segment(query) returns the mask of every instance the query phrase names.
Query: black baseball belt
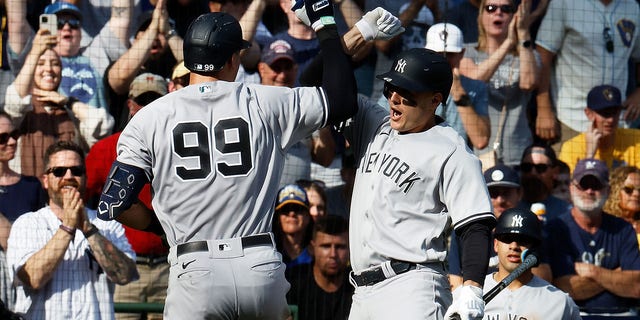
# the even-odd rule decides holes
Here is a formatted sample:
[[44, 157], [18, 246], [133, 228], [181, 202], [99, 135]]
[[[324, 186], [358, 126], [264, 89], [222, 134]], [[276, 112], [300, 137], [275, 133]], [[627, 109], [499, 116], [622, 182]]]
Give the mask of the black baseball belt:
[[[241, 238], [242, 247], [244, 248], [260, 246], [272, 246], [272, 240], [270, 234], [259, 234], [257, 235], [246, 236]], [[198, 252], [205, 252], [209, 251], [209, 247], [207, 241], [195, 241], [193, 242], [184, 243], [178, 245], [176, 251], [178, 257], [184, 254]]]
[[[351, 274], [351, 277], [357, 286], [368, 286], [376, 284], [385, 280], [393, 276], [405, 273], [411, 270], [415, 270], [417, 268], [417, 264], [415, 263], [397, 260], [392, 260], [387, 263], [386, 262], [373, 268], [363, 271], [359, 274]], [[388, 271], [386, 276], [383, 269], [385, 264], [394, 271], [392, 273]]]
[[136, 254], [136, 263], [139, 264], [147, 265], [151, 267], [153, 267], [157, 265], [167, 263], [167, 255], [160, 256], [156, 255], [142, 255]]

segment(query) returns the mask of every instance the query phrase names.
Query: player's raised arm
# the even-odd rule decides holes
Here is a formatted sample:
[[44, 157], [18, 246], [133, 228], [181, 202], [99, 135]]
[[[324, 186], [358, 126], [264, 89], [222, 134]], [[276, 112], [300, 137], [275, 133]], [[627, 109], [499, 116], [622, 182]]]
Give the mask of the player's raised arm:
[[323, 65], [323, 75], [322, 87], [326, 94], [328, 106], [329, 106], [328, 123], [336, 123], [348, 119], [357, 112], [357, 89], [352, 67], [348, 57], [343, 50], [341, 42], [334, 19], [333, 0], [292, 0], [292, 8], [297, 17], [316, 31], [322, 52], [325, 57]]
[[[351, 28], [341, 37], [346, 54], [352, 57], [354, 61], [358, 61], [360, 54], [367, 44], [375, 40], [388, 40], [404, 32], [405, 30], [399, 19], [381, 7], [378, 7], [368, 12]], [[300, 82], [306, 86], [320, 86], [322, 82], [324, 59], [324, 53], [320, 52], [307, 67], [301, 75]]]

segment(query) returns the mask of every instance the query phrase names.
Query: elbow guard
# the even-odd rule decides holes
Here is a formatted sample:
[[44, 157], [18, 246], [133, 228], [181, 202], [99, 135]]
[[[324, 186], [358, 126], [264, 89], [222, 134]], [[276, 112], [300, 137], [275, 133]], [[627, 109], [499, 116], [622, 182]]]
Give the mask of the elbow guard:
[[101, 195], [97, 211], [98, 217], [103, 220], [113, 220], [126, 210], [130, 208], [132, 204], [136, 202], [139, 193], [148, 180], [143, 170], [137, 167], [125, 164], [118, 161], [114, 161]]

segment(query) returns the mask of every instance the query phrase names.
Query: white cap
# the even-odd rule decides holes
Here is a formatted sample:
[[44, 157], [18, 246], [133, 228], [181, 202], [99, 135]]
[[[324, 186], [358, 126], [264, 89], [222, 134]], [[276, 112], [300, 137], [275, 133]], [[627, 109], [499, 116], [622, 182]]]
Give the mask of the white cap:
[[436, 52], [452, 52], [458, 53], [463, 51], [463, 38], [462, 31], [455, 25], [448, 23], [439, 23], [430, 27], [427, 32], [426, 39], [426, 49], [432, 50]]
[[546, 214], [546, 208], [545, 204], [541, 203], [537, 202], [539, 203], [533, 203], [530, 208], [531, 211], [538, 216]]

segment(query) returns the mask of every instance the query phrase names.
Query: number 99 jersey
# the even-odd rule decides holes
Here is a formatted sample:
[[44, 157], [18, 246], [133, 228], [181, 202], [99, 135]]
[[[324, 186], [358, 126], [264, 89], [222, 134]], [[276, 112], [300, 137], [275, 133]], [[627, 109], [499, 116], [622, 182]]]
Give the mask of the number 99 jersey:
[[266, 232], [270, 231], [274, 204], [287, 148], [325, 125], [328, 113], [324, 91], [315, 87], [287, 88], [216, 81], [189, 86], [158, 99], [139, 111], [131, 120], [119, 138], [117, 161], [143, 169], [151, 181], [153, 208], [166, 233], [168, 243], [172, 246], [189, 241], [230, 238]]

